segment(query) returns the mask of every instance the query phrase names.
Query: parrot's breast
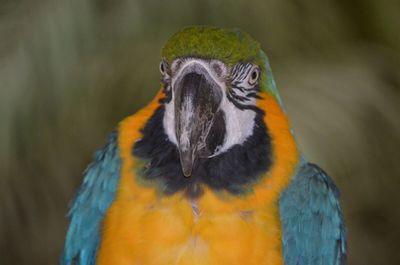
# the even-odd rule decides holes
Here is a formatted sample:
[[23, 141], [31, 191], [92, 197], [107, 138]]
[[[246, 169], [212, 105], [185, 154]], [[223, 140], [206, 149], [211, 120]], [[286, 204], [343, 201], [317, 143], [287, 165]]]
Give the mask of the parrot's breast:
[[184, 191], [178, 191], [170, 195], [164, 194], [154, 187], [159, 184], [141, 183], [138, 170], [142, 163], [132, 155], [133, 145], [142, 138], [141, 130], [159, 106], [159, 99], [163, 95], [159, 94], [150, 105], [122, 122], [119, 129], [119, 147], [122, 161], [121, 176], [116, 198], [106, 215], [103, 226], [97, 261], [100, 265], [176, 265], [240, 264], [275, 265], [283, 264], [281, 233], [278, 204], [279, 194], [289, 183], [299, 159], [297, 149], [285, 117], [276, 101], [266, 94], [263, 105], [269, 106], [265, 120], [274, 143], [284, 142], [284, 145], [276, 145], [273, 154], [274, 162], [270, 169], [248, 193], [239, 195], [223, 190], [217, 191], [204, 184], [202, 194], [194, 198], [187, 196]]
[[197, 202], [189, 201], [182, 193], [166, 198], [139, 196], [133, 201], [119, 201], [113, 207], [114, 215], [109, 216], [105, 225], [107, 236], [102, 246], [99, 258], [99, 264], [144, 264], [148, 265], [197, 264], [201, 265], [212, 264], [269, 264], [274, 265], [283, 264], [282, 259], [280, 233], [280, 224], [277, 212], [277, 205], [273, 204], [260, 208], [253, 207], [244, 201], [236, 201], [231, 197], [219, 198], [211, 192], [207, 191]]

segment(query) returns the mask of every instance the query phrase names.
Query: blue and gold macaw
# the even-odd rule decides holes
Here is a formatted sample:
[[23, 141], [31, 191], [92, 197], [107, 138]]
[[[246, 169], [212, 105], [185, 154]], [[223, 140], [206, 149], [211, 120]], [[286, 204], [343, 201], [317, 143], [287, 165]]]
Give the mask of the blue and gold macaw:
[[163, 87], [150, 104], [120, 123], [117, 130], [109, 137], [107, 145], [96, 153], [94, 161], [86, 171], [83, 183], [69, 213], [71, 220], [61, 264], [98, 265], [233, 265], [238, 264], [254, 265], [344, 265], [346, 256], [346, 238], [337, 189], [327, 174], [317, 166], [306, 161], [298, 149], [275, 85], [267, 58], [257, 42], [243, 31], [200, 26], [186, 28], [172, 36], [163, 48], [160, 66]]

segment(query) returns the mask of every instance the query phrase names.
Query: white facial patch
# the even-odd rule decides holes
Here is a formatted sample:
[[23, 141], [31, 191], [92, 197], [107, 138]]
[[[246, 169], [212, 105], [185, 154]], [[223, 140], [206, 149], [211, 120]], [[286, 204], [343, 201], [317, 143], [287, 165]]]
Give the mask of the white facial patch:
[[177, 146], [178, 146], [178, 143], [176, 138], [175, 129], [175, 124], [174, 97], [174, 93], [172, 93], [172, 98], [170, 102], [165, 104], [165, 112], [163, 120], [163, 123], [164, 129], [167, 135], [169, 140]]
[[247, 138], [253, 134], [254, 123], [254, 119], [257, 113], [248, 109], [242, 110], [238, 108], [231, 102], [225, 96], [221, 103], [221, 108], [225, 114], [226, 132], [226, 136], [223, 144], [214, 155], [214, 156], [226, 151], [231, 147], [236, 144], [242, 144]]

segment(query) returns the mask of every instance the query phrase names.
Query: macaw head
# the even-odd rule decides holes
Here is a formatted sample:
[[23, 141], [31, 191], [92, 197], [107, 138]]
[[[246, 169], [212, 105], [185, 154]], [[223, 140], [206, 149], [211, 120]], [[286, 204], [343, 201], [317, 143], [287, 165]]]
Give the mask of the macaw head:
[[263, 111], [256, 105], [262, 91], [271, 95], [280, 105], [280, 99], [271, 72], [268, 60], [258, 43], [247, 34], [237, 29], [229, 30], [204, 26], [187, 27], [173, 35], [167, 42], [162, 51], [162, 59], [159, 66], [162, 77], [163, 88], [166, 95], [163, 123], [165, 131], [170, 141], [178, 147], [183, 174], [187, 176], [191, 176], [194, 164], [199, 159], [208, 159], [219, 156], [233, 147], [242, 144], [261, 126], [260, 119], [256, 120], [256, 115]]

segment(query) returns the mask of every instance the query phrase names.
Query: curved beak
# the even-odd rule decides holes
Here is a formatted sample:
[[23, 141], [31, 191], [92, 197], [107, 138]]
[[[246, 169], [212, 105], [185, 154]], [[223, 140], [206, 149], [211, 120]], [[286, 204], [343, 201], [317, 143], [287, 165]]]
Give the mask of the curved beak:
[[[219, 109], [223, 94], [221, 88], [212, 78], [205, 69], [199, 69], [198, 67], [190, 71], [185, 71], [180, 78], [176, 81], [174, 86], [175, 96], [174, 100], [175, 114], [175, 130], [178, 146], [183, 174], [187, 177], [192, 176], [192, 171], [197, 159], [211, 155], [214, 151], [215, 145], [215, 138], [219, 139], [224, 136], [221, 134], [221, 125], [215, 125], [215, 121], [221, 119], [215, 117], [221, 117], [222, 113]], [[222, 133], [225, 129], [224, 125]], [[218, 127], [216, 131], [215, 127]]]

